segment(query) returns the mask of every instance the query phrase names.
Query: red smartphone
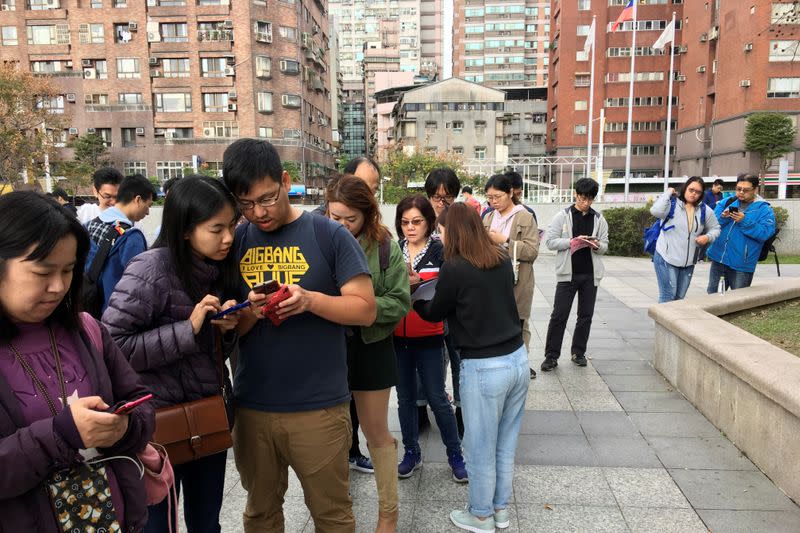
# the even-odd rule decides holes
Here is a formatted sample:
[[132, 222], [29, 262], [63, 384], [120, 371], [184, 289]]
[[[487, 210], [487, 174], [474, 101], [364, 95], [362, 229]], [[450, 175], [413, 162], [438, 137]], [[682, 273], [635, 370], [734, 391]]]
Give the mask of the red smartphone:
[[262, 314], [268, 318], [275, 326], [279, 326], [284, 321], [277, 315], [278, 304], [291, 296], [287, 286], [284, 285], [279, 288], [277, 292], [275, 292], [267, 303], [262, 309]]
[[255, 285], [252, 289], [253, 292], [260, 294], [269, 294], [278, 291], [281, 286], [279, 282], [275, 280], [271, 280]]
[[127, 414], [143, 403], [148, 401], [153, 398], [153, 394], [148, 394], [140, 398], [132, 401], [122, 401], [115, 404], [105, 411], [117, 415], [122, 415]]

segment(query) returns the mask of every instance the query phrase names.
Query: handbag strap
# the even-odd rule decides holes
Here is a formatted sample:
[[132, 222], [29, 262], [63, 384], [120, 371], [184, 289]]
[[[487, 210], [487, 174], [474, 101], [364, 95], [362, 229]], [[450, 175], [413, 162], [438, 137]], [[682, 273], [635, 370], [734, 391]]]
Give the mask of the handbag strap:
[[[8, 345], [20, 365], [42, 395], [46, 402], [53, 416], [57, 416], [58, 412], [53, 399], [40, 379], [36, 374], [28, 361], [17, 349], [10, 340]], [[51, 350], [55, 360], [57, 377], [63, 408], [67, 407], [67, 396], [60, 355], [52, 328], [48, 328]]]
[[212, 333], [214, 341], [214, 354], [217, 372], [219, 390], [224, 395], [225, 386], [224, 385], [224, 351], [222, 343], [222, 338], [223, 336], [216, 327], [212, 327]]

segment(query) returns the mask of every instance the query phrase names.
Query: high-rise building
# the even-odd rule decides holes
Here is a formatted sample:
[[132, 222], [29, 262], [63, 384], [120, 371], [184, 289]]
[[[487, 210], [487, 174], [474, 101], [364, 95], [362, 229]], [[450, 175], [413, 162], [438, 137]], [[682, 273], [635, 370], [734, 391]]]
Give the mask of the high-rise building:
[[283, 158], [305, 166], [308, 179], [323, 177], [332, 166], [330, 81], [328, 71], [329, 32], [326, 0], [299, 0], [277, 1], [251, 0], [2, 0], [0, 15], [0, 60], [18, 62], [19, 67], [53, 79], [64, 93], [49, 104], [53, 111], [71, 114], [71, 127], [53, 134], [62, 143], [91, 131], [101, 136], [109, 147], [111, 162], [126, 173], [137, 172], [162, 179], [180, 175], [185, 167], [202, 160], [211, 171], [220, 169], [224, 148], [237, 137], [262, 137], [275, 144]]
[[[741, 172], [760, 171], [761, 163], [757, 155], [745, 150], [744, 133], [747, 117], [756, 111], [778, 111], [797, 116], [800, 111], [800, 72], [797, 67], [800, 61], [800, 7], [797, 2], [777, 2], [766, 0], [747, 2], [727, 0], [706, 5], [701, 2], [687, 2], [683, 8], [684, 19], [690, 21], [684, 28], [682, 44], [686, 51], [682, 61], [678, 126], [675, 174], [732, 176]], [[797, 170], [796, 152], [788, 155], [791, 170]]]
[[341, 123], [342, 141], [340, 149], [340, 155], [348, 160], [366, 154], [366, 110], [363, 80], [342, 80], [342, 110]]
[[[596, 15], [596, 50], [594, 99], [593, 145], [599, 138], [598, 118], [601, 107], [605, 109], [604, 167], [613, 179], [624, 177], [627, 136], [631, 46], [633, 22], [624, 22], [616, 32], [611, 32], [611, 27], [622, 10], [625, 0], [579, 0], [575, 2], [554, 1], [552, 9], [552, 44], [550, 48], [550, 73], [548, 99], [549, 113], [548, 151], [558, 155], [585, 156], [587, 152], [588, 114], [590, 91], [591, 53], [584, 54], [585, 39]], [[638, 9], [631, 161], [632, 176], [647, 177], [663, 175], [668, 89], [673, 74], [669, 72], [669, 45], [662, 51], [651, 48], [671, 20], [673, 11], [677, 13], [677, 41], [681, 42], [681, 24], [684, 5], [682, 0], [647, 0], [639, 3]], [[675, 72], [680, 71], [683, 58], [679, 53], [675, 57]], [[583, 167], [578, 166], [570, 179], [583, 175]], [[678, 99], [678, 86], [676, 82], [673, 112]], [[686, 102], [687, 107], [696, 103]]]
[[[375, 96], [376, 88], [376, 78], [378, 74], [398, 72], [400, 64], [399, 49], [395, 46], [383, 47], [381, 42], [369, 43], [365, 43], [363, 64], [364, 74], [365, 116], [366, 155], [370, 156], [374, 155], [377, 143], [377, 113]], [[405, 74], [414, 76], [410, 71]]]
[[498, 2], [490, 0], [454, 0], [453, 42], [453, 76], [492, 87], [546, 87], [548, 78], [548, 49], [550, 38], [550, 2], [535, 0], [513, 0], [509, 2]]

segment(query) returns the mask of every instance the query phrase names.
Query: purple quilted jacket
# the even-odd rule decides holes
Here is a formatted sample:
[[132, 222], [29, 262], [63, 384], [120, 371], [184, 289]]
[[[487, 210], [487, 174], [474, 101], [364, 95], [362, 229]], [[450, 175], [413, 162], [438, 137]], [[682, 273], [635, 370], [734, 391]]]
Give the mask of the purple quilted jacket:
[[[0, 378], [0, 463], [2, 470], [0, 477], [0, 533], [56, 533], [60, 531], [54, 519], [51, 503], [42, 484], [55, 469], [71, 464], [82, 442], [69, 410], [64, 411], [56, 417], [37, 421], [30, 425], [25, 424], [16, 396], [4, 380]], [[143, 396], [147, 391], [120, 353], [108, 333], [102, 330], [103, 354], [98, 353], [88, 338], [75, 338], [75, 346], [85, 346], [81, 357], [93, 390], [108, 404]], [[127, 459], [114, 462], [114, 471], [125, 501], [125, 533], [141, 531], [147, 519], [145, 492], [137, 467]], [[114, 447], [103, 451], [106, 456], [133, 455], [142, 450], [152, 436], [155, 424], [152, 406], [145, 403], [131, 413], [127, 433]]]
[[[155, 397], [155, 407], [162, 407], [209, 397], [219, 392], [218, 377], [211, 326], [207, 322], [196, 337], [189, 318], [196, 304], [187, 293], [175, 271], [167, 248], [155, 248], [139, 255], [130, 262], [112, 294], [102, 320], [126, 357]], [[193, 265], [193, 274], [206, 293], [215, 294], [214, 285], [220, 273], [215, 266], [196, 260]]]

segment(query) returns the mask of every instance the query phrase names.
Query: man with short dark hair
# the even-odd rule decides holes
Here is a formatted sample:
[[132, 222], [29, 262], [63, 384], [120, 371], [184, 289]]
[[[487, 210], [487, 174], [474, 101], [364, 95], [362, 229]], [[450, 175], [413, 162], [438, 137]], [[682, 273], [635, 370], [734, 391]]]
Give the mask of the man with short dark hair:
[[260, 309], [267, 301], [267, 296], [251, 290], [261, 283], [276, 280], [286, 287], [290, 296], [280, 303], [276, 317], [265, 320], [261, 312], [244, 311], [239, 323], [240, 349], [234, 381], [237, 410], [233, 436], [236, 462], [247, 497], [244, 532], [284, 531], [283, 507], [288, 480], [290, 465], [300, 480], [317, 531], [333, 533], [353, 533], [355, 524], [349, 492], [348, 450], [351, 444], [345, 326], [367, 326], [375, 322], [376, 304], [366, 258], [358, 242], [345, 227], [329, 219], [304, 212], [288, 203], [291, 178], [283, 169], [276, 149], [266, 141], [241, 138], [230, 145], [223, 155], [223, 178], [248, 222], [237, 227], [234, 252], [240, 271], [240, 300], [248, 299]]
[[86, 203], [80, 206], [77, 211], [78, 218], [81, 224], [85, 225], [96, 218], [104, 210], [114, 205], [116, 201], [118, 188], [123, 179], [123, 175], [119, 171], [112, 167], [102, 167], [94, 172], [93, 177], [93, 193], [98, 200], [98, 204]]
[[111, 246], [105, 259], [98, 282], [103, 294], [102, 311], [106, 308], [109, 299], [130, 260], [147, 249], [147, 243], [143, 233], [132, 225], [147, 216], [156, 195], [153, 185], [141, 175], [124, 177], [116, 193], [115, 204], [102, 211], [99, 216], [88, 223], [86, 227], [92, 241], [92, 246], [85, 265], [85, 273], [90, 271], [98, 251], [106, 240], [110, 242]]
[[762, 247], [776, 232], [776, 223], [774, 213], [770, 205], [759, 196], [759, 177], [749, 174], [740, 174], [737, 178], [734, 196], [716, 204], [715, 213], [721, 228], [720, 235], [707, 250], [707, 257], [712, 260], [707, 293], [718, 292], [721, 279], [724, 279], [724, 289], [736, 289], [750, 286]]
[[424, 186], [425, 192], [433, 207], [437, 217], [440, 216], [444, 209], [453, 203], [458, 195], [461, 188], [460, 181], [455, 172], [450, 167], [439, 167], [430, 171], [425, 181]]
[[68, 210], [77, 217], [77, 211], [76, 207], [72, 204], [68, 195], [66, 191], [63, 188], [57, 187], [52, 190], [51, 195], [57, 202]]
[[575, 183], [575, 202], [569, 207], [557, 212], [545, 234], [545, 241], [548, 248], [556, 251], [556, 275], [557, 283], [552, 312], [547, 332], [545, 348], [545, 359], [540, 368], [546, 372], [555, 369], [558, 365], [566, 325], [576, 293], [578, 298], [577, 319], [571, 346], [572, 361], [578, 366], [584, 367], [588, 365], [585, 355], [592, 322], [598, 285], [603, 276], [604, 269], [601, 257], [608, 250], [608, 225], [602, 214], [594, 210], [591, 206], [599, 190], [599, 184], [591, 178], [580, 178]]
[[[357, 157], [349, 161], [344, 167], [343, 174], [349, 174], [359, 178], [366, 183], [374, 194], [378, 191], [381, 179], [379, 166], [371, 158], [363, 157]], [[326, 216], [327, 204], [324, 202], [313, 210], [314, 214]]]
[[712, 209], [715, 209], [717, 203], [722, 200], [723, 196], [724, 181], [719, 178], [714, 180], [711, 188], [706, 191], [704, 197], [703, 202], [707, 205]]

